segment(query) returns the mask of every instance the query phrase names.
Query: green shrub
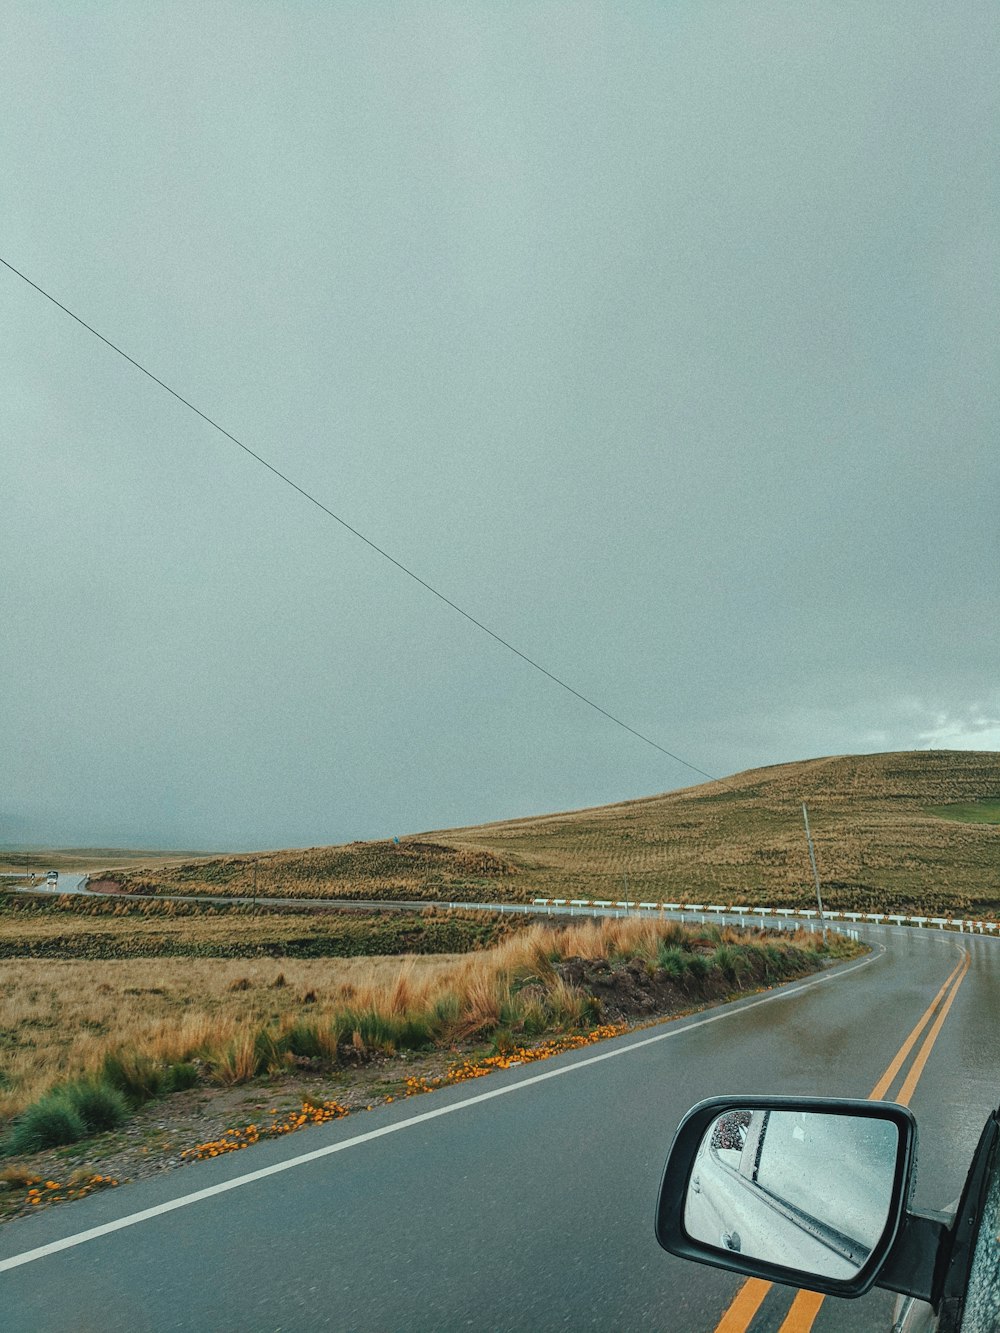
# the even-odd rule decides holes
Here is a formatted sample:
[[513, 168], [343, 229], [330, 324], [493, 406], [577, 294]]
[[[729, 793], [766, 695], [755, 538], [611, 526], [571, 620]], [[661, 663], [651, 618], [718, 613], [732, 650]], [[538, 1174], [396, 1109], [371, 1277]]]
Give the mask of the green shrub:
[[679, 981], [684, 978], [691, 955], [682, 948], [675, 944], [661, 944], [658, 951], [657, 962], [659, 967], [668, 974], [671, 979]]
[[765, 979], [769, 981], [775, 979], [779, 979], [785, 976], [790, 969], [788, 954], [774, 945], [768, 943], [761, 952]]
[[686, 962], [687, 975], [696, 982], [702, 981], [708, 974], [710, 965], [706, 957], [702, 954], [693, 952], [688, 955]]
[[259, 1070], [269, 1073], [277, 1073], [288, 1064], [292, 1053], [288, 1041], [287, 1034], [280, 1034], [269, 1028], [262, 1028], [256, 1033], [254, 1043], [256, 1065]]
[[723, 944], [719, 944], [710, 958], [710, 965], [719, 971], [727, 980], [734, 981], [737, 976], [739, 957], [735, 947]]
[[547, 1030], [549, 1023], [549, 1015], [544, 1005], [536, 1000], [530, 1000], [521, 1004], [518, 1025], [525, 1036], [532, 1037], [540, 1035]]
[[164, 1075], [163, 1092], [173, 1092], [187, 1090], [197, 1085], [199, 1078], [198, 1068], [192, 1063], [188, 1062], [176, 1062], [168, 1066]]
[[120, 1053], [105, 1056], [99, 1078], [121, 1091], [133, 1107], [138, 1107], [164, 1092], [165, 1071], [151, 1059], [136, 1052]]
[[88, 1131], [101, 1132], [117, 1128], [126, 1122], [129, 1112], [129, 1106], [123, 1093], [108, 1082], [98, 1079], [84, 1079], [57, 1090], [77, 1113]]
[[681, 922], [669, 921], [661, 929], [661, 936], [660, 941], [661, 947], [682, 946], [687, 937], [687, 930]]
[[490, 1053], [497, 1056], [510, 1056], [516, 1049], [518, 1044], [510, 1030], [504, 1027], [497, 1029], [493, 1035]]
[[431, 1015], [412, 1010], [399, 1014], [384, 1013], [376, 1009], [356, 1010], [344, 1010], [342, 1017], [343, 1025], [348, 1035], [356, 1035], [366, 1049], [392, 1053], [399, 1049], [419, 1049], [429, 1044], [433, 1039], [435, 1025]]
[[461, 1002], [455, 992], [447, 992], [436, 1000], [431, 1009], [429, 1017], [430, 1025], [435, 1035], [439, 1037], [448, 1035], [460, 1024], [462, 1016]]
[[29, 1107], [15, 1123], [8, 1138], [8, 1151], [17, 1154], [30, 1153], [78, 1141], [86, 1135], [86, 1126], [80, 1114], [62, 1094], [55, 1092], [47, 1095]]
[[316, 1025], [299, 1020], [284, 1034], [283, 1042], [288, 1051], [296, 1056], [304, 1058], [317, 1058], [328, 1054], [328, 1045], [324, 1044]]
[[398, 1017], [395, 1038], [397, 1049], [420, 1050], [433, 1042], [432, 1024], [428, 1015], [415, 1011], [409, 1011]]

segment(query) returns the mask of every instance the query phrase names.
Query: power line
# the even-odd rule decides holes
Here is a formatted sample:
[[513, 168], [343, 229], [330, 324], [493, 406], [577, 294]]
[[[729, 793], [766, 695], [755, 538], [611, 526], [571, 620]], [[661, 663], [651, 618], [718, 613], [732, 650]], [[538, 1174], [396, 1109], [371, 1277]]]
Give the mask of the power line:
[[668, 749], [603, 708], [491, 629], [357, 529], [213, 419], [20, 270], [0, 256], [0, 263], [19, 278], [235, 445], [251, 458], [439, 600], [523, 661], [592, 709], [653, 748], [703, 777], [714, 781], [713, 776]]

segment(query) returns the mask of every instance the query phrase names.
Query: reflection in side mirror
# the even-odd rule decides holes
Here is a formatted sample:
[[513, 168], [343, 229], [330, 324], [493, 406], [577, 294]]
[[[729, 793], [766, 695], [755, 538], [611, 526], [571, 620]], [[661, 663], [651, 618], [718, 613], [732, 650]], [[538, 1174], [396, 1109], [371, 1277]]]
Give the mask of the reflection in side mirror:
[[684, 1203], [683, 1227], [690, 1239], [723, 1251], [832, 1279], [851, 1279], [861, 1271], [886, 1228], [893, 1200], [900, 1140], [899, 1126], [889, 1119], [748, 1107], [728, 1110], [710, 1122], [698, 1148]]
[[877, 1280], [901, 1231], [910, 1190], [916, 1145], [916, 1124], [908, 1109], [890, 1103], [844, 1099], [743, 1096], [713, 1098], [698, 1104], [681, 1120], [668, 1155], [657, 1205], [656, 1236], [662, 1247], [674, 1255], [741, 1273], [841, 1296], [862, 1295]]

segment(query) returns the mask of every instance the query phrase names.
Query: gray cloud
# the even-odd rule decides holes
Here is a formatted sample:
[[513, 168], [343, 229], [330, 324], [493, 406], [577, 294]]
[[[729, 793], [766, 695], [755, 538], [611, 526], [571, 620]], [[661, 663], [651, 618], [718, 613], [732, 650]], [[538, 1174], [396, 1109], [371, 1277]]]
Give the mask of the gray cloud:
[[[103, 6], [96, 15], [18, 4], [1, 87], [5, 255], [379, 544], [610, 711], [712, 773], [822, 753], [931, 745], [997, 747], [997, 340], [996, 10], [925, 2], [894, 15], [866, 6], [613, 6]], [[460, 620], [241, 454], [7, 273], [0, 277], [6, 365], [0, 391], [5, 492], [0, 805], [11, 839], [223, 846], [324, 842], [599, 802], [685, 785], [692, 775], [581, 706]]]

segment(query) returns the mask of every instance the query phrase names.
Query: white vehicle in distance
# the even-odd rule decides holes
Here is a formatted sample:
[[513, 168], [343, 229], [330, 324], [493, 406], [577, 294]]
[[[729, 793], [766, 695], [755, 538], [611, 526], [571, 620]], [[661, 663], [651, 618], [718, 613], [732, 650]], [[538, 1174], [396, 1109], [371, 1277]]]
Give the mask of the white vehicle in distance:
[[58, 884], [59, 876], [59, 872], [56, 870], [49, 870], [46, 874], [46, 882], [49, 884], [54, 885]]

